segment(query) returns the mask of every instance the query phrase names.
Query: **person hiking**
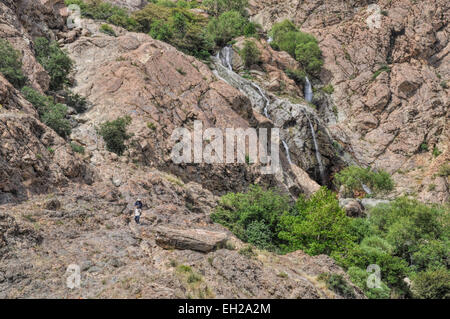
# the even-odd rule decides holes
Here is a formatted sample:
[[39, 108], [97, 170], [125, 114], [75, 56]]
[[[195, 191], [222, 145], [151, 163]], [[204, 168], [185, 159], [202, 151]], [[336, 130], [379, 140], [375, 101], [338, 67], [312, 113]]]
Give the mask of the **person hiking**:
[[138, 198], [134, 205], [135, 207], [135, 220], [136, 224], [140, 224], [140, 217], [142, 212], [142, 208], [143, 206], [142, 202], [140, 198]]

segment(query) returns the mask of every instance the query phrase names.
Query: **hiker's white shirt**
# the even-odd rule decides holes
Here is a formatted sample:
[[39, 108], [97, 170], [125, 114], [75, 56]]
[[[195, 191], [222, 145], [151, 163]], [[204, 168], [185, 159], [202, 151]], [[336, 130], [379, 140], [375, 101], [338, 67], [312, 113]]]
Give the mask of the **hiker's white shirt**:
[[135, 210], [135, 216], [140, 216], [141, 214], [141, 209], [137, 208]]

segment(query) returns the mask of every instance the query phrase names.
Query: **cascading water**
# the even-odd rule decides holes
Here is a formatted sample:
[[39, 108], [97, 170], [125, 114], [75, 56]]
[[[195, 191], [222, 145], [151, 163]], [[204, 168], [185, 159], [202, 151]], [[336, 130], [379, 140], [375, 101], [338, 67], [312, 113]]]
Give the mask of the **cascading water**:
[[232, 52], [232, 48], [231, 46], [227, 46], [222, 49], [222, 50], [218, 52], [217, 57], [221, 62], [223, 66], [225, 66], [228, 70], [232, 71], [232, 57], [233, 59]]
[[305, 113], [306, 117], [309, 123], [310, 128], [313, 141], [315, 149], [315, 154], [317, 162], [318, 162], [319, 168], [320, 177], [323, 184], [327, 183], [326, 182], [325, 174], [325, 170], [322, 162], [322, 158], [319, 149], [318, 143], [316, 137], [315, 131], [312, 123], [306, 111]]
[[304, 90], [305, 100], [310, 103], [312, 102], [313, 94], [312, 86], [307, 76], [305, 76], [305, 86]]
[[[242, 77], [233, 71], [231, 66], [232, 56], [232, 48], [229, 46], [225, 47], [217, 54], [216, 59], [213, 59], [216, 70], [214, 72], [217, 76], [232, 86], [239, 89], [242, 92], [249, 98], [254, 108], [263, 113], [268, 118], [270, 118], [268, 112], [269, 107], [271, 104], [269, 99], [261, 88], [256, 84]], [[325, 182], [325, 170], [322, 161], [322, 159], [313, 125], [304, 106], [300, 105], [296, 106], [302, 108], [308, 120], [314, 145], [315, 149], [315, 156], [319, 166], [320, 177], [323, 184]], [[305, 97], [306, 95], [308, 103], [312, 101], [312, 88], [308, 78], [306, 78]], [[291, 165], [292, 162], [289, 151], [289, 147], [285, 140], [281, 140], [287, 156], [288, 161]]]
[[287, 144], [283, 139], [282, 142], [282, 143], [284, 147], [285, 151], [287, 155], [287, 159], [289, 164], [292, 164], [291, 158], [290, 157], [289, 148]]

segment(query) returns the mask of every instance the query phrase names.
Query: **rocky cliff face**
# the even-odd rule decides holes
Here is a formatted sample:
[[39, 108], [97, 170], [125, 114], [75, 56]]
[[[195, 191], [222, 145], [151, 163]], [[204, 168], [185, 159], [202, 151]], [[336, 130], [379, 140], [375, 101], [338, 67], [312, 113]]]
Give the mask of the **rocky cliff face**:
[[[448, 200], [449, 192], [446, 177], [435, 177], [439, 167], [449, 161], [449, 132], [448, 128], [449, 110], [449, 92], [448, 85], [450, 64], [449, 47], [449, 5], [447, 1], [366, 1], [284, 1], [269, 0], [251, 2], [250, 13], [254, 20], [262, 24], [265, 30], [269, 30], [272, 24], [287, 18], [292, 20], [304, 31], [314, 34], [319, 40], [325, 63], [319, 80], [324, 84], [332, 84], [334, 88], [331, 102], [338, 110], [337, 124], [328, 126], [332, 134], [360, 164], [384, 169], [393, 174], [399, 193], [417, 193], [422, 200], [441, 202]], [[441, 154], [437, 157], [431, 153], [435, 147]]]
[[[4, 78], [0, 77], [1, 194], [0, 233], [0, 298], [31, 297], [110, 298], [119, 297], [172, 298], [200, 297], [251, 298], [343, 298], [325, 287], [317, 278], [323, 272], [342, 274], [348, 281], [348, 276], [327, 256], [311, 257], [299, 252], [280, 257], [263, 251], [252, 251], [225, 229], [211, 222], [209, 217], [218, 200], [217, 196], [226, 191], [244, 189], [246, 185], [257, 182], [289, 191], [311, 193], [319, 187], [302, 169], [283, 160], [283, 173], [276, 176], [262, 175], [256, 165], [178, 166], [169, 162], [170, 135], [177, 126], [192, 128], [193, 120], [202, 120], [206, 127], [269, 127], [273, 125], [252, 108], [248, 98], [241, 92], [217, 78], [205, 64], [145, 35], [116, 30], [118, 37], [111, 37], [99, 32], [99, 23], [85, 20], [83, 29], [71, 31], [37, 19], [23, 19], [22, 12], [51, 12], [59, 22], [59, 2], [30, 2], [2, 4], [6, 14], [0, 32], [10, 35], [16, 48], [29, 55], [34, 67], [29, 70], [24, 62], [24, 70], [37, 90], [46, 91], [49, 77], [34, 60], [32, 35], [40, 35], [36, 30], [50, 32], [49, 36], [65, 46], [76, 65], [74, 73], [74, 90], [88, 98], [91, 107], [85, 114], [74, 117], [77, 123], [71, 138], [86, 147], [85, 155], [75, 154], [67, 143], [39, 121], [35, 109]], [[128, 151], [122, 156], [107, 152], [95, 129], [99, 123], [125, 115], [132, 116]], [[69, 265], [80, 266], [82, 287], [72, 290], [66, 287]], [[133, 203], [138, 196], [145, 204], [141, 226], [136, 227], [132, 221]], [[364, 298], [359, 289], [350, 284], [357, 298]], [[37, 71], [47, 80], [35, 80]]]
[[[209, 219], [220, 195], [228, 191], [239, 191], [254, 183], [274, 186], [291, 195], [312, 194], [319, 186], [318, 155], [323, 163], [327, 179], [349, 161], [390, 170], [397, 182], [397, 193], [416, 192], [423, 200], [441, 202], [449, 197], [447, 177], [434, 176], [440, 166], [448, 161], [448, 90], [440, 83], [449, 78], [448, 35], [448, 3], [438, 0], [414, 3], [399, 0], [377, 2], [383, 11], [379, 28], [369, 28], [366, 21], [373, 1], [251, 1], [250, 14], [267, 30], [276, 21], [289, 18], [319, 38], [325, 62], [320, 78], [312, 82], [316, 88], [331, 83], [335, 89], [331, 97], [315, 94], [316, 112], [304, 101], [303, 88], [287, 77], [284, 70], [298, 65], [288, 54], [272, 50], [264, 38], [256, 42], [262, 53], [262, 64], [252, 70], [252, 81], [263, 89], [246, 89], [242, 78], [222, 70], [217, 62], [207, 65], [147, 35], [130, 32], [114, 27], [117, 38], [99, 32], [101, 23], [83, 19], [82, 28], [68, 31], [60, 14], [62, 1], [3, 1], [0, 5], [0, 37], [8, 39], [23, 55], [23, 69], [33, 87], [42, 92], [48, 90], [49, 76], [34, 57], [33, 37], [45, 35], [60, 42], [74, 61], [73, 90], [88, 98], [90, 108], [83, 114], [74, 116], [76, 125], [70, 138], [86, 148], [85, 155], [74, 153], [68, 143], [39, 121], [36, 111], [13, 86], [0, 76], [0, 297], [165, 298], [207, 297], [236, 298], [342, 298], [317, 280], [321, 273], [347, 274], [330, 258], [323, 255], [312, 257], [299, 251], [283, 256], [257, 250], [251, 251], [228, 231]], [[263, 176], [258, 165], [174, 165], [170, 159], [171, 134], [177, 126], [191, 129], [195, 120], [201, 120], [205, 127], [280, 127], [288, 153], [281, 151], [283, 171], [279, 174]], [[121, 156], [108, 152], [96, 129], [100, 123], [126, 115], [132, 118], [127, 151]], [[67, 268], [72, 264], [81, 267], [81, 289], [66, 288]], [[145, 204], [141, 226], [136, 227], [132, 219], [133, 203], [138, 196]], [[133, 11], [141, 6], [143, 1], [110, 1]], [[243, 63], [236, 53], [232, 70], [239, 71]], [[385, 63], [390, 71], [373, 76]], [[351, 284], [357, 298], [365, 298], [360, 290]], [[430, 153], [434, 146], [442, 152], [436, 158]], [[318, 147], [313, 144], [312, 132], [317, 133]], [[244, 39], [237, 39], [236, 48], [241, 47]], [[425, 142], [430, 151], [419, 151]], [[260, 92], [271, 102], [267, 107]]]

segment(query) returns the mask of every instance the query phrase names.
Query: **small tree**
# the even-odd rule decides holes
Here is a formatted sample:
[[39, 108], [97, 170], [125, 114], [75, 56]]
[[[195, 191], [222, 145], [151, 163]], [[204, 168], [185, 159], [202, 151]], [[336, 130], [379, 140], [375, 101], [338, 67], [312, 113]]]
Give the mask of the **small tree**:
[[0, 71], [7, 80], [15, 87], [19, 89], [24, 86], [27, 79], [22, 72], [22, 65], [21, 58], [19, 52], [15, 50], [7, 40], [0, 39]]
[[35, 45], [36, 57], [38, 61], [44, 68], [48, 73], [51, 79], [49, 89], [52, 90], [57, 90], [62, 89], [64, 85], [68, 82], [68, 76], [73, 67], [73, 62], [65, 52], [61, 49], [55, 41], [51, 42], [45, 38], [40, 37], [35, 39]]
[[413, 294], [415, 298], [426, 299], [450, 299], [450, 270], [443, 268], [439, 269], [418, 273], [413, 280], [412, 287]]
[[252, 65], [259, 64], [261, 61], [261, 53], [257, 46], [253, 41], [247, 40], [246, 40], [244, 44], [244, 46], [240, 53], [246, 67], [248, 68], [252, 66]]
[[98, 132], [103, 138], [106, 144], [106, 148], [111, 152], [121, 155], [126, 148], [124, 144], [125, 140], [129, 139], [131, 136], [127, 134], [126, 130], [128, 125], [131, 123], [131, 117], [126, 116], [124, 117], [120, 117], [115, 120], [102, 123], [99, 127]]

